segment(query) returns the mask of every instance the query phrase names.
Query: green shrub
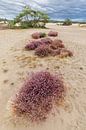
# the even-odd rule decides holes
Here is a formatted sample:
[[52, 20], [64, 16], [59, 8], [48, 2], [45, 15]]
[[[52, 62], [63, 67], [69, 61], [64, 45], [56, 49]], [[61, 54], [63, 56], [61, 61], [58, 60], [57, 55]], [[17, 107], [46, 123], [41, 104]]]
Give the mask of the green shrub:
[[14, 29], [15, 28], [15, 24], [14, 21], [9, 21], [8, 26], [10, 29]]
[[20, 28], [25, 29], [32, 27], [32, 26], [31, 22], [21, 22], [21, 24]]
[[46, 33], [42, 33], [41, 31], [40, 36], [40, 38], [46, 37]]
[[63, 25], [70, 26], [68, 25], [72, 25], [72, 21], [69, 19], [65, 19], [65, 22], [64, 20]]

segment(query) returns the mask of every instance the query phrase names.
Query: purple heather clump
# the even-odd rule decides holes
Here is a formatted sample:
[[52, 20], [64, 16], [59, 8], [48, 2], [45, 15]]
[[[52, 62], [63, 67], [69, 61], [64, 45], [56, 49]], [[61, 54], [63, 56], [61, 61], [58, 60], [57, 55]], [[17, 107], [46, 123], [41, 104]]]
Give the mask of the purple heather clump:
[[37, 41], [33, 41], [29, 43], [25, 46], [25, 49], [30, 50], [34, 50], [39, 46], [43, 44], [44, 43], [38, 40]]
[[54, 56], [60, 55], [61, 49], [62, 48], [59, 48], [55, 50], [52, 49], [51, 51], [51, 55]]
[[15, 98], [12, 102], [12, 107], [13, 113], [17, 115], [17, 116], [21, 116], [23, 115], [27, 117], [28, 117], [29, 121], [33, 122], [37, 122], [44, 121], [46, 120], [53, 107], [53, 105], [55, 105], [58, 100], [59, 103], [59, 100], [64, 98], [65, 94], [65, 88], [64, 84], [62, 80], [59, 76], [60, 75], [54, 75], [49, 72], [45, 71], [40, 71], [42, 72], [37, 72], [30, 77], [20, 89], [18, 93], [16, 94]]
[[29, 43], [31, 44], [27, 44], [25, 47], [25, 49], [30, 50], [34, 50], [36, 47], [34, 43]]
[[[47, 37], [45, 38], [41, 38], [37, 40], [34, 40], [27, 44], [25, 47], [26, 50], [35, 50], [35, 53], [34, 54], [40, 57], [50, 56], [48, 55], [53, 56], [58, 56], [63, 58], [64, 57], [68, 57], [66, 56], [72, 57], [73, 55], [73, 53], [69, 50], [66, 49], [64, 44], [62, 40], [58, 39], [54, 39], [52, 40], [51, 38]], [[59, 35], [58, 34], [58, 32], [50, 31], [48, 35], [53, 36]], [[35, 35], [37, 34], [38, 37], [38, 34], [42, 35], [43, 37], [45, 33], [35, 33], [33, 35], [37, 36]]]
[[69, 50], [65, 48], [62, 48], [60, 52], [60, 57], [64, 58], [62, 57], [69, 57], [67, 56], [72, 57], [73, 55], [73, 53]]
[[39, 39], [40, 37], [40, 33], [38, 32], [36, 32], [32, 34], [32, 38], [35, 39]]
[[46, 44], [48, 45], [53, 43], [52, 39], [48, 38], [42, 38], [41, 41]]
[[32, 34], [32, 38], [37, 39], [41, 38], [46, 37], [46, 33], [42, 32], [36, 32]]
[[57, 39], [53, 40], [53, 43], [51, 45], [52, 50], [53, 49], [64, 48], [65, 48], [65, 47], [62, 41]]
[[35, 55], [40, 56], [38, 57], [43, 57], [48, 56], [51, 51], [49, 47], [50, 46], [45, 45], [41, 45], [36, 49], [35, 50]]
[[50, 31], [48, 34], [48, 36], [54, 37], [58, 36], [58, 32], [54, 31]]

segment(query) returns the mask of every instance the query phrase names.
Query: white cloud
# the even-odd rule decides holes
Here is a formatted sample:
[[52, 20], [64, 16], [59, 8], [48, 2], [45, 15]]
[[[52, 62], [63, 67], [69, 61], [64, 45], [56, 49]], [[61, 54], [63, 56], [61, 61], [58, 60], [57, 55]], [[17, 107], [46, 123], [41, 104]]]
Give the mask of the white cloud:
[[28, 4], [29, 5], [33, 8], [44, 11], [48, 12], [52, 18], [61, 18], [59, 17], [64, 18], [70, 16], [71, 18], [75, 18], [77, 15], [77, 18], [86, 17], [86, 0], [0, 0], [0, 16], [9, 17], [7, 16], [12, 17], [13, 17], [21, 11], [23, 7], [24, 6]]
[[49, 0], [33, 0], [31, 1], [37, 2], [41, 4], [48, 4], [49, 2]]

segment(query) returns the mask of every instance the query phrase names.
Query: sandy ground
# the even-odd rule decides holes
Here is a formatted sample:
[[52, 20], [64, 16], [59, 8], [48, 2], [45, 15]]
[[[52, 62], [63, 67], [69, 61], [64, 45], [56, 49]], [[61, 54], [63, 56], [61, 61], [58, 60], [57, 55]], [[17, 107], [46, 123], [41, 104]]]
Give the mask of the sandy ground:
[[[64, 27], [58, 26], [54, 24], [48, 24], [49, 29], [38, 30], [34, 29], [22, 30], [1, 30], [0, 33], [0, 130], [86, 130], [86, 29], [84, 28], [80, 28], [76, 26]], [[33, 72], [41, 70], [45, 70], [46, 69], [54, 73], [56, 72], [61, 73], [67, 86], [68, 86], [68, 90], [65, 102], [63, 106], [59, 107], [53, 116], [51, 114], [49, 117], [44, 123], [36, 125], [32, 125], [27, 123], [28, 122], [21, 119], [13, 119], [13, 117], [11, 117], [11, 113], [8, 108], [10, 99], [15, 93], [19, 87], [20, 87], [24, 80], [30, 72]], [[66, 47], [72, 51], [73, 51], [74, 55], [72, 58], [68, 58], [60, 59], [57, 57], [53, 57], [43, 58], [41, 59], [35, 56], [33, 52], [28, 52], [23, 50], [24, 47], [27, 42], [31, 38], [30, 34], [32, 34], [32, 32], [38, 31], [42, 31], [47, 32], [52, 29], [59, 32], [59, 38], [63, 40]]]

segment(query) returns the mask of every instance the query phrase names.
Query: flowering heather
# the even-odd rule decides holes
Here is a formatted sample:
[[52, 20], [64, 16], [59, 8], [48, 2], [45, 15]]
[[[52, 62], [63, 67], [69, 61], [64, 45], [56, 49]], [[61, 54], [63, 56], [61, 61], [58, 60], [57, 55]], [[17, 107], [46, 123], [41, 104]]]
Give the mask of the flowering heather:
[[32, 38], [37, 39], [39, 39], [40, 38], [40, 34], [37, 32], [32, 34]]
[[64, 98], [65, 94], [65, 87], [63, 82], [58, 75], [54, 75], [49, 73], [50, 72], [46, 72], [40, 71], [42, 72], [38, 72], [34, 74], [33, 74], [31, 78], [27, 80], [27, 81], [22, 87], [16, 95], [13, 101], [12, 102], [12, 109], [14, 114], [18, 116], [22, 116], [23, 115], [27, 117], [28, 117], [29, 121], [34, 122], [39, 122], [43, 121], [47, 118], [53, 107], [58, 100], [59, 103], [59, 100]]
[[32, 34], [32, 38], [37, 39], [42, 38], [46, 36], [46, 34], [41, 32], [37, 32]]
[[26, 45], [25, 48], [25, 49], [30, 50], [34, 50], [36, 47], [34, 43], [35, 42], [31, 42], [31, 43]]
[[25, 46], [25, 49], [30, 50], [34, 50], [41, 45], [48, 45], [52, 43], [53, 41], [49, 38], [43, 38], [40, 40], [36, 40], [29, 43]]
[[48, 34], [48, 36], [54, 37], [58, 36], [58, 32], [52, 31], [51, 30]]
[[45, 43], [41, 42], [43, 41], [38, 40], [37, 41], [33, 41], [29, 43], [25, 46], [25, 49], [30, 50], [34, 50], [39, 46]]
[[62, 48], [59, 48], [55, 50], [52, 49], [51, 51], [51, 55], [54, 56], [60, 55], [61, 49]]
[[57, 44], [59, 46], [57, 47], [64, 48], [65, 47], [62, 40], [56, 39], [53, 41], [53, 44]]
[[44, 45], [48, 45], [53, 43], [53, 41], [49, 38], [43, 38], [41, 39], [36, 41], [36, 43], [39, 45], [37, 46]]
[[53, 49], [64, 48], [65, 47], [61, 40], [55, 39], [51, 45], [52, 50]]
[[54, 42], [49, 38], [42, 38], [41, 41], [46, 44], [49, 45], [47, 44], [52, 44]]
[[73, 53], [71, 51], [64, 48], [62, 49], [61, 49], [60, 53], [60, 57], [63, 57], [61, 58], [66, 57], [68, 56], [71, 57], [73, 56]]
[[[65, 48], [65, 46], [62, 41], [63, 40], [56, 39], [52, 40], [51, 38], [42, 38], [31, 42], [25, 46], [25, 49], [30, 50], [35, 50], [35, 55], [40, 56], [38, 57], [43, 57], [51, 55], [51, 56], [55, 56], [59, 55], [60, 57], [64, 57], [71, 56], [69, 57], [73, 56], [73, 53]], [[51, 31], [52, 34], [54, 32], [53, 31]], [[59, 33], [55, 32], [54, 33], [58, 33], [57, 34]], [[34, 34], [36, 34], [35, 32]], [[40, 32], [39, 34], [41, 34]]]
[[35, 50], [35, 55], [36, 55], [40, 57], [44, 57], [49, 55], [50, 51], [50, 50], [49, 46], [45, 45], [41, 45], [36, 49]]

